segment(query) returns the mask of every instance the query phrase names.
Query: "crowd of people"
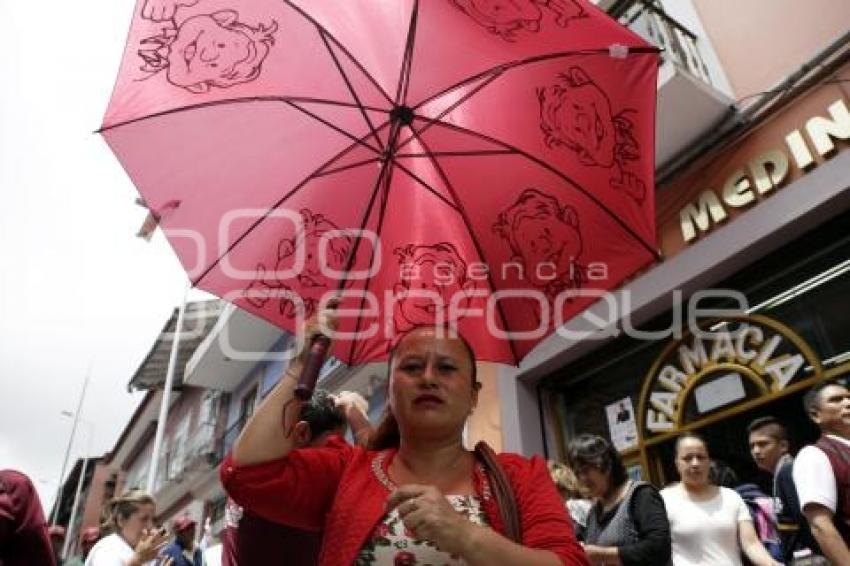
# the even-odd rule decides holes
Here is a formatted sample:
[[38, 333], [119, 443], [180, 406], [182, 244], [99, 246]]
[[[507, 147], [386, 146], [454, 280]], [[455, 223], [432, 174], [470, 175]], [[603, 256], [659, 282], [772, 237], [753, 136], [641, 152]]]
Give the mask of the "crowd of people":
[[850, 391], [843, 385], [827, 381], [812, 388], [803, 398], [804, 410], [822, 432], [819, 441], [802, 449], [796, 459], [792, 456], [788, 431], [779, 419], [769, 416], [753, 420], [747, 428], [749, 449], [757, 468], [770, 475], [772, 489], [766, 494], [754, 483], [739, 483], [736, 474], [728, 466], [711, 459], [706, 439], [693, 432], [678, 436], [675, 446], [675, 466], [680, 480], [659, 491], [647, 483], [628, 479], [618, 452], [604, 437], [580, 434], [569, 446], [568, 465], [552, 463], [549, 468], [569, 511], [579, 537], [592, 564], [706, 566], [797, 564], [801, 566], [850, 565], [850, 415]]
[[[294, 361], [248, 422], [219, 471], [228, 499], [225, 527], [215, 554], [203, 550], [195, 520], [181, 516], [166, 529], [157, 525], [155, 499], [142, 491], [130, 491], [112, 500], [102, 528], [83, 532], [82, 556], [65, 563], [89, 566], [247, 566], [270, 563], [337, 565], [588, 565], [715, 566], [798, 564], [850, 564], [850, 390], [836, 383], [819, 384], [804, 396], [804, 408], [823, 435], [792, 458], [787, 428], [775, 417], [753, 420], [748, 429], [750, 452], [757, 467], [773, 476], [770, 494], [751, 484], [739, 485], [734, 475], [712, 460], [705, 438], [685, 432], [675, 442], [675, 465], [679, 481], [661, 489], [629, 476], [618, 452], [606, 438], [583, 433], [571, 440], [565, 464], [495, 452], [482, 442], [470, 450], [464, 446], [464, 428], [483, 387], [476, 374], [476, 358], [467, 341], [440, 328], [418, 327], [403, 335], [390, 355], [386, 413], [375, 427], [370, 426], [362, 399], [347, 395], [336, 397], [320, 393], [304, 404], [293, 394], [305, 354]], [[31, 482], [20, 473], [0, 471], [0, 566], [57, 566], [65, 531], [48, 527]], [[316, 320], [309, 322], [306, 336], [319, 332]], [[353, 444], [342, 439], [348, 429]], [[334, 327], [333, 316], [323, 324]]]

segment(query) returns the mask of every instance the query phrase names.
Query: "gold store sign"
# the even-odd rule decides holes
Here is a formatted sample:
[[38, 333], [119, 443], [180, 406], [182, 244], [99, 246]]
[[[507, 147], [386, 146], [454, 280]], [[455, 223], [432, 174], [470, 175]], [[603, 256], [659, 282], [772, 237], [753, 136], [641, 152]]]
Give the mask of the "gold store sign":
[[711, 328], [689, 334], [669, 344], [658, 358], [647, 376], [640, 399], [641, 425], [644, 436], [677, 431], [686, 422], [686, 408], [690, 407], [688, 420], [698, 420], [716, 410], [742, 401], [749, 397], [747, 390], [761, 395], [781, 391], [792, 382], [821, 373], [821, 363], [806, 342], [789, 328], [769, 318], [756, 315], [732, 318], [713, 324]]
[[729, 209], [738, 209], [750, 206], [759, 200], [757, 196], [765, 195], [783, 185], [788, 178], [791, 166], [804, 173], [811, 169], [816, 162], [810, 146], [823, 158], [832, 157], [836, 152], [835, 140], [850, 140], [850, 112], [844, 100], [838, 99], [827, 107], [830, 118], [814, 116], [806, 120], [804, 128], [791, 131], [785, 137], [783, 145], [756, 155], [729, 175], [721, 188], [704, 190], [698, 196], [696, 201], [681, 208], [679, 216], [682, 236], [685, 242], [689, 243], [727, 219]]

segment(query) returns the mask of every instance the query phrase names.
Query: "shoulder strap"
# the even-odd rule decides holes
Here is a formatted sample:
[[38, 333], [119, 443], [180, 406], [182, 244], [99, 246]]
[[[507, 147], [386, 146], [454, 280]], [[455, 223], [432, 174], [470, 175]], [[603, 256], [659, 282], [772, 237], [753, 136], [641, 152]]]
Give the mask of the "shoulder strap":
[[825, 452], [830, 453], [837, 457], [846, 465], [850, 466], [850, 448], [841, 443], [826, 436], [823, 436], [814, 444], [819, 448]]
[[625, 502], [627, 506], [628, 519], [635, 525], [633, 509], [636, 504], [636, 501], [634, 495], [638, 490], [644, 486], [649, 486], [654, 489], [655, 489], [653, 485], [645, 481], [639, 480], [633, 482], [628, 493], [626, 495], [626, 500]]
[[483, 464], [491, 481], [494, 498], [505, 527], [506, 536], [514, 542], [521, 542], [521, 534], [518, 507], [513, 489], [505, 471], [499, 462], [493, 449], [483, 441], [475, 445], [475, 454]]

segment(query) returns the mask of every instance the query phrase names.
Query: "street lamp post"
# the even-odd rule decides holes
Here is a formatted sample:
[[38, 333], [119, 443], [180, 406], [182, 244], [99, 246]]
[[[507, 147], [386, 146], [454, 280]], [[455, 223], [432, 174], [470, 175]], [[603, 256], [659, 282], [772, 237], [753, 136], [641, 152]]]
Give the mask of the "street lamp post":
[[85, 420], [80, 420], [83, 424], [87, 425], [88, 429], [87, 450], [83, 455], [81, 469], [76, 488], [76, 490], [71, 512], [68, 523], [68, 527], [66, 531], [66, 535], [61, 555], [63, 560], [67, 559], [68, 552], [72, 538], [71, 535], [79, 505], [82, 488], [87, 469], [88, 460], [91, 453], [92, 440], [94, 432], [94, 424]]
[[[80, 412], [84, 401], [91, 371], [91, 367], [85, 376], [81, 393], [78, 403], [76, 412], [73, 414], [74, 420], [60, 471], [56, 496], [51, 517], [50, 524], [56, 524], [58, 513], [62, 498], [64, 485], [63, 481], [69, 456], [78, 425]], [[63, 411], [62, 415], [71, 416], [67, 411]]]
[[170, 401], [170, 398], [180, 345], [180, 341], [183, 329], [183, 323], [189, 292], [191, 284], [185, 288], [182, 302], [179, 308], [173, 337], [160, 406], [159, 413], [152, 452], [147, 481], [147, 492], [152, 495], [155, 491], [158, 462], [163, 440]]

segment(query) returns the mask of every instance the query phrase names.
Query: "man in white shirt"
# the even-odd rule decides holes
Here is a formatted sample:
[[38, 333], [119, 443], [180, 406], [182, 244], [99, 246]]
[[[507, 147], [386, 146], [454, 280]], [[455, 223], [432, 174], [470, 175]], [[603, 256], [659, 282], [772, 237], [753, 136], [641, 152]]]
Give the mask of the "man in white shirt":
[[850, 390], [836, 383], [821, 383], [805, 394], [803, 401], [805, 411], [820, 429], [823, 436], [818, 442], [802, 449], [794, 462], [793, 477], [798, 494], [801, 508], [824, 555], [834, 564], [850, 564], [850, 477]]

